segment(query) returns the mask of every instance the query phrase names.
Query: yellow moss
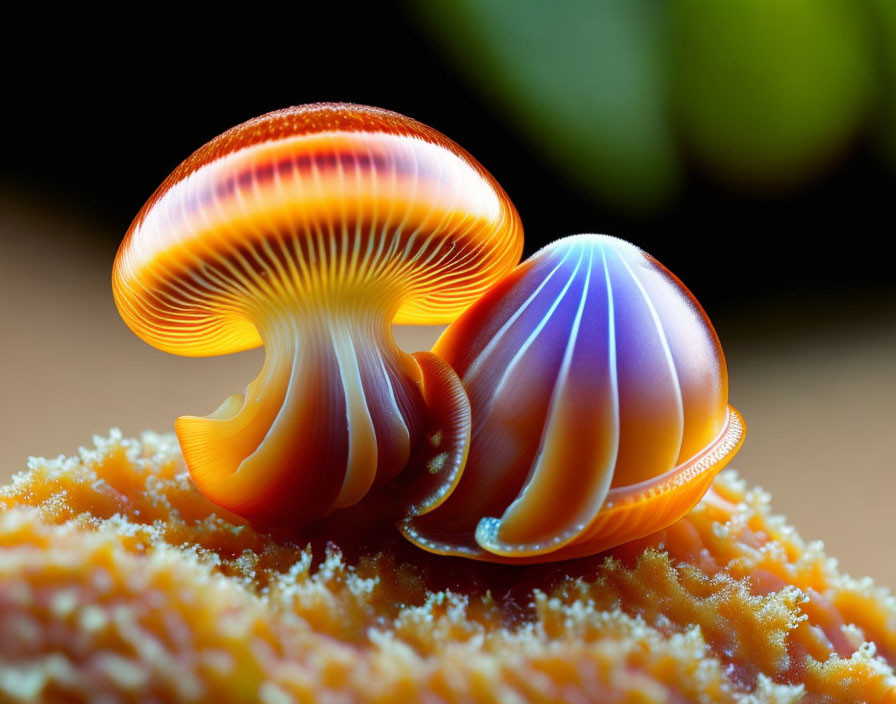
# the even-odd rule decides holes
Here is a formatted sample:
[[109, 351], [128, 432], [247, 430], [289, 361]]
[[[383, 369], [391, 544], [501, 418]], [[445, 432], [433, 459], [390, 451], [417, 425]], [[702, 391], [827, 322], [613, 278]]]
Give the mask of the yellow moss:
[[730, 471], [721, 475], [710, 495], [686, 518], [667, 530], [596, 557], [555, 565], [517, 566], [491, 565], [429, 555], [410, 546], [362, 510], [340, 514], [304, 534], [273, 537], [209, 504], [191, 485], [172, 437], [146, 434], [140, 442], [114, 435], [74, 458], [33, 462], [0, 496], [0, 701], [117, 700], [309, 702], [328, 698], [388, 702], [440, 698], [445, 701], [760, 702], [896, 702], [896, 601], [882, 588], [843, 576], [818, 544], [807, 544], [768, 508], [768, 495], [748, 488]]

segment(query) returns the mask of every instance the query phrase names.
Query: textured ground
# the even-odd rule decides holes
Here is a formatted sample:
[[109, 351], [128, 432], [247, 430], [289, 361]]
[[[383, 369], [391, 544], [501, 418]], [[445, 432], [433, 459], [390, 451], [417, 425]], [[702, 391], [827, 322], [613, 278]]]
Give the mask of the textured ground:
[[815, 702], [896, 702], [896, 602], [884, 589], [840, 575], [834, 562], [769, 511], [766, 493], [749, 489], [731, 472], [722, 473], [711, 493], [687, 518], [662, 533], [593, 558], [557, 565], [522, 567], [491, 565], [431, 556], [406, 544], [367, 512], [342, 515], [304, 535], [270, 537], [217, 510], [191, 487], [173, 438], [148, 434], [139, 442], [114, 435], [74, 458], [35, 462], [0, 493], [0, 701], [260, 701], [268, 703], [314, 701]]

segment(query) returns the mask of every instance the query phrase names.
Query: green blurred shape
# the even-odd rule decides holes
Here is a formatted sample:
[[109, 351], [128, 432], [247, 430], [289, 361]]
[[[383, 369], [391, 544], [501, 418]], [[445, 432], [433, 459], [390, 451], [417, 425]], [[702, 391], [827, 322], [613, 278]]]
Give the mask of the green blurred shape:
[[708, 171], [733, 184], [755, 189], [775, 190], [800, 185], [818, 174], [849, 146], [867, 118], [874, 91], [874, 54], [865, 3], [858, 0], [671, 0], [675, 95], [680, 123], [686, 145]]
[[676, 193], [682, 168], [670, 117], [665, 10], [661, 0], [431, 0], [408, 5], [489, 97], [497, 101], [538, 147], [591, 194], [620, 209], [640, 212], [658, 210]]
[[881, 48], [881, 67], [880, 78], [882, 100], [880, 121], [878, 126], [880, 141], [883, 153], [893, 167], [896, 167], [896, 0], [869, 0], [873, 18], [878, 37], [878, 44]]

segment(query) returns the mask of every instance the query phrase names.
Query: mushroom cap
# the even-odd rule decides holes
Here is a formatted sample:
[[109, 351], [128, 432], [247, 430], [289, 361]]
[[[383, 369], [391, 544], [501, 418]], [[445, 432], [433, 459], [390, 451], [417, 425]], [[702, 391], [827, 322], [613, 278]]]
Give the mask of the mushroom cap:
[[436, 130], [394, 112], [359, 105], [319, 103], [275, 111], [238, 125], [206, 144], [177, 167], [141, 209], [122, 242], [113, 266], [113, 291], [121, 316], [136, 334], [158, 349], [190, 356], [220, 355], [261, 345], [256, 323], [271, 308], [290, 308], [309, 300], [353, 307], [370, 302], [404, 325], [449, 323], [518, 262], [522, 249], [522, 228], [515, 207], [491, 175], [463, 149]]
[[403, 524], [404, 535], [425, 549], [483, 559], [523, 561], [566, 559], [594, 553], [667, 527], [695, 505], [744, 439], [744, 424], [737, 411], [728, 405], [728, 375], [722, 348], [707, 315], [687, 288], [657, 260], [626, 241], [602, 235], [578, 235], [554, 242], [520, 265], [448, 327], [432, 351], [455, 369], [471, 401], [472, 429], [468, 460], [456, 489], [437, 510]]

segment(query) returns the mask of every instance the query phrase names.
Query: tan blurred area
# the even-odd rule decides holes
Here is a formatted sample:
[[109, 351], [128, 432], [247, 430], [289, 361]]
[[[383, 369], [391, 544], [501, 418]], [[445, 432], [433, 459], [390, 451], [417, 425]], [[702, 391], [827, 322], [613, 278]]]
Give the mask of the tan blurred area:
[[[806, 538], [823, 540], [831, 554], [854, 576], [870, 576], [886, 586], [896, 587], [896, 518], [892, 498], [896, 489], [896, 409], [896, 309], [889, 307], [870, 315], [858, 315], [864, 301], [830, 304], [808, 301], [801, 307], [773, 311], [757, 310], [715, 321], [727, 353], [734, 405], [745, 415], [749, 429], [747, 442], [733, 464], [751, 484], [758, 484], [772, 492], [774, 510], [787, 516]], [[134, 336], [117, 316], [108, 282], [114, 250], [100, 248], [97, 227], [51, 202], [37, 202], [6, 193], [0, 195], [0, 383], [4, 392], [0, 409], [0, 481], [25, 468], [28, 456], [71, 454], [114, 425], [130, 436], [146, 429], [169, 431], [178, 414], [211, 412], [229, 394], [240, 392], [261, 367], [261, 350], [228, 357], [201, 359], [181, 358], [156, 351]], [[439, 330], [426, 328], [397, 330], [399, 341], [407, 350], [430, 347]]]

